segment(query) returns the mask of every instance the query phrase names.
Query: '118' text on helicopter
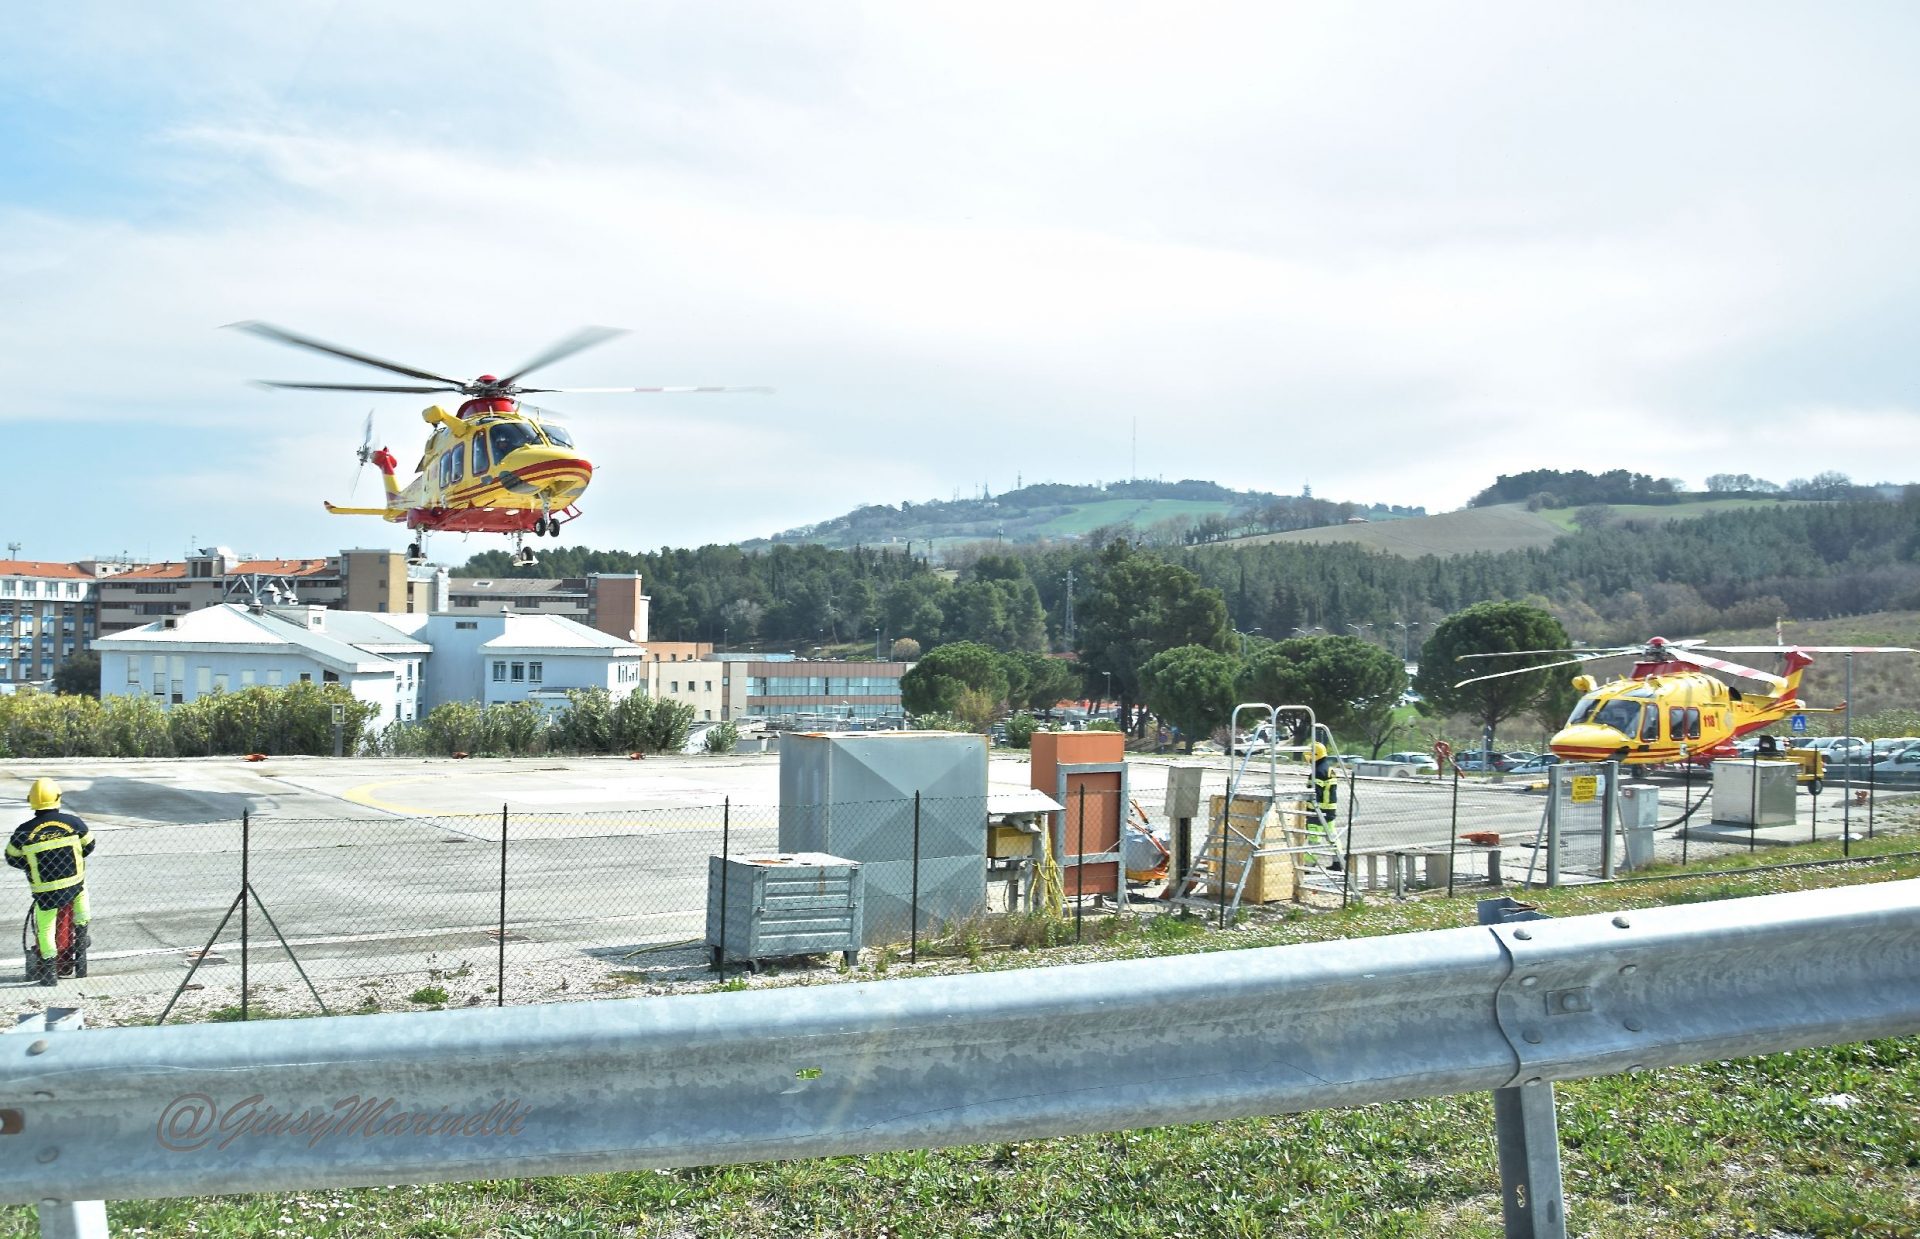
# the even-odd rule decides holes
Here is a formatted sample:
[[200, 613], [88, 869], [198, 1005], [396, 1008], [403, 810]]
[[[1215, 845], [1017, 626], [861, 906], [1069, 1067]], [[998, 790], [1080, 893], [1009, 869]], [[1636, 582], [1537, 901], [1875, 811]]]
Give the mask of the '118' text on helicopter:
[[[1568, 761], [1618, 761], [1629, 766], [1690, 762], [1701, 764], [1736, 754], [1731, 741], [1811, 709], [1797, 696], [1801, 678], [1814, 653], [1915, 653], [1908, 647], [1825, 646], [1711, 646], [1696, 640], [1672, 642], [1655, 636], [1644, 644], [1611, 648], [1517, 651], [1461, 656], [1483, 658], [1552, 654], [1573, 655], [1562, 660], [1461, 680], [1464, 684], [1624, 655], [1637, 658], [1629, 675], [1602, 683], [1585, 674], [1572, 682], [1583, 694], [1564, 727], [1549, 741], [1553, 753]], [[1783, 672], [1776, 674], [1713, 657], [1708, 650], [1720, 653], [1777, 653], [1784, 657]], [[1767, 692], [1742, 691], [1711, 674], [1714, 670], [1766, 684]]]
[[261, 322], [242, 322], [233, 326], [265, 338], [424, 381], [410, 385], [265, 381], [264, 386], [306, 390], [390, 393], [457, 393], [467, 398], [452, 414], [436, 403], [421, 413], [432, 428], [411, 482], [402, 487], [396, 473], [398, 460], [387, 448], [373, 448], [372, 414], [368, 415], [357, 459], [378, 466], [386, 492], [385, 507], [324, 506], [333, 514], [378, 516], [422, 535], [407, 548], [410, 560], [424, 558], [424, 534], [433, 531], [504, 533], [514, 537], [517, 562], [533, 563], [532, 551], [521, 544], [526, 534], [557, 536], [562, 526], [579, 515], [577, 503], [592, 478], [593, 468], [564, 428], [518, 397], [531, 393], [707, 393], [766, 389], [710, 387], [631, 387], [533, 388], [519, 383], [528, 373], [623, 333], [612, 328], [585, 327], [502, 378], [487, 374], [466, 382], [329, 344]]

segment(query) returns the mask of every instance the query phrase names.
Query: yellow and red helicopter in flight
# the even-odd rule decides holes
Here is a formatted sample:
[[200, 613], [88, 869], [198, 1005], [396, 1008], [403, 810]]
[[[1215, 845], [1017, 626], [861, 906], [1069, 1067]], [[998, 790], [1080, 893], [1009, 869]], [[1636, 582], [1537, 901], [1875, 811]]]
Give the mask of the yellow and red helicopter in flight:
[[[1637, 659], [1628, 675], [1603, 682], [1583, 673], [1572, 680], [1582, 694], [1563, 728], [1548, 742], [1554, 754], [1568, 761], [1618, 761], [1626, 765], [1701, 764], [1736, 755], [1733, 741], [1803, 712], [1832, 712], [1842, 707], [1810, 708], [1798, 696], [1801, 677], [1816, 653], [1916, 653], [1910, 647], [1826, 646], [1713, 646], [1699, 640], [1671, 641], [1657, 636], [1642, 644], [1595, 649], [1535, 650], [1463, 655], [1462, 659], [1561, 654], [1571, 658], [1464, 679], [1460, 685], [1621, 656]], [[1782, 655], [1782, 669], [1775, 673], [1716, 658], [1717, 653]], [[1713, 670], [1765, 684], [1764, 692], [1746, 691], [1722, 681]]]
[[251, 321], [231, 325], [261, 337], [422, 381], [416, 384], [261, 381], [267, 388], [386, 393], [458, 393], [466, 398], [453, 413], [436, 403], [422, 411], [423, 420], [432, 428], [411, 482], [402, 487], [396, 472], [399, 461], [385, 446], [375, 450], [370, 412], [357, 458], [379, 468], [387, 496], [384, 507], [359, 507], [324, 504], [331, 514], [375, 516], [404, 525], [421, 535], [407, 548], [410, 560], [424, 558], [424, 536], [431, 531], [502, 533], [514, 537], [516, 562], [532, 564], [532, 551], [521, 543], [525, 536], [558, 536], [561, 527], [579, 516], [578, 501], [592, 479], [593, 466], [578, 449], [570, 433], [548, 413], [520, 400], [527, 393], [710, 393], [767, 390], [763, 388], [691, 387], [611, 387], [543, 388], [524, 386], [519, 382], [531, 372], [624, 333], [605, 327], [585, 327], [501, 378], [488, 374], [464, 381], [316, 340], [263, 322]]

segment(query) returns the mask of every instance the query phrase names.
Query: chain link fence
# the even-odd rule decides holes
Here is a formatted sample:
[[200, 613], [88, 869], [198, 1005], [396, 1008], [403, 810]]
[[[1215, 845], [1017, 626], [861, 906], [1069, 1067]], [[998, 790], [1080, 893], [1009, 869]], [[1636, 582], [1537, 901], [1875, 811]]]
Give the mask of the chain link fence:
[[[93, 920], [90, 975], [27, 996], [108, 1001], [120, 1022], [526, 1002], [584, 993], [643, 993], [648, 970], [669, 956], [687, 971], [708, 964], [709, 858], [773, 859], [784, 841], [779, 807], [731, 803], [609, 812], [525, 812], [374, 819], [262, 818], [115, 829], [88, 865]], [[834, 807], [830, 826], [811, 807], [790, 809], [786, 843], [859, 860], [865, 881], [865, 946], [898, 943], [904, 956], [957, 926], [1000, 915], [1052, 917], [1082, 934], [1089, 916], [1120, 906], [1160, 910], [1171, 878], [1204, 858], [1233, 778], [1219, 766], [1202, 770], [1197, 815], [1180, 830], [1160, 767], [1129, 767], [1124, 799], [1115, 786], [1070, 789], [1064, 812], [1012, 817], [990, 830], [987, 796], [934, 801], [911, 795]], [[1311, 886], [1340, 900], [1428, 892], [1472, 896], [1499, 882], [1545, 881], [1537, 851], [1546, 799], [1543, 780], [1461, 778], [1342, 778], [1333, 840], [1317, 837], [1298, 854]], [[1704, 774], [1661, 786], [1660, 859], [1680, 861], [1754, 845], [1759, 833], [1711, 834]], [[1799, 800], [1804, 837], [1871, 837], [1893, 793], [1840, 786]], [[1287, 764], [1270, 785], [1281, 805], [1313, 801], [1304, 767]], [[1564, 848], [1560, 876], [1579, 881], [1601, 877], [1598, 849]], [[1265, 773], [1238, 784], [1241, 794], [1268, 795]]]

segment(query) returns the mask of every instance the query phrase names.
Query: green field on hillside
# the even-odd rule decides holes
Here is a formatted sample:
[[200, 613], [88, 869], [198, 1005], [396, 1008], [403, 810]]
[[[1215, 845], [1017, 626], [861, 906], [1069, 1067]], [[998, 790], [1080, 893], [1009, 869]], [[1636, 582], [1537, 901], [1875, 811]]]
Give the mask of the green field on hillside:
[[[1719, 512], [1744, 511], [1781, 506], [1790, 501], [1762, 498], [1726, 498], [1664, 505], [1608, 505], [1617, 520], [1651, 520], [1656, 521], [1693, 518]], [[1578, 527], [1575, 521], [1576, 508], [1541, 509], [1538, 515], [1552, 522], [1565, 532], [1574, 532]], [[1802, 499], [1790, 502], [1809, 502]]]
[[1235, 504], [1217, 501], [1160, 499], [1111, 499], [1079, 505], [1073, 510], [1028, 528], [1026, 532], [1050, 537], [1082, 535], [1100, 526], [1128, 524], [1137, 529], [1144, 529], [1158, 522], [1184, 516], [1198, 520], [1210, 516], [1228, 516], [1237, 509]]
[[1247, 537], [1223, 545], [1246, 546], [1272, 542], [1298, 542], [1318, 544], [1350, 543], [1409, 558], [1430, 555], [1445, 557], [1476, 552], [1497, 552], [1547, 546], [1567, 531], [1540, 512], [1530, 512], [1522, 504], [1507, 504], [1387, 521], [1346, 524]]

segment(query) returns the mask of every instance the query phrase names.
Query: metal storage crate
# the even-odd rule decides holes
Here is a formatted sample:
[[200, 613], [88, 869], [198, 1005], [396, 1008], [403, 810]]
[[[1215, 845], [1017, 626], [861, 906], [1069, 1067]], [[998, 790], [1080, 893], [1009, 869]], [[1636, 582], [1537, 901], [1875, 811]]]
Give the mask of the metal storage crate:
[[716, 969], [726, 960], [748, 962], [793, 955], [840, 952], [849, 965], [856, 961], [862, 938], [864, 906], [864, 875], [860, 863], [817, 852], [773, 855], [710, 856], [706, 938]]
[[1793, 761], [1753, 761], [1719, 760], [1712, 765], [1712, 820], [1716, 823], [1753, 828], [1794, 824], [1796, 817], [1795, 795], [1800, 766]]
[[[853, 859], [863, 865], [867, 901], [864, 946], [906, 940], [915, 927], [913, 897], [918, 892], [918, 929], [926, 930], [982, 914], [986, 906], [987, 753], [984, 736], [939, 732], [904, 732], [873, 734], [788, 734], [781, 741], [779, 847], [788, 852], [824, 852]], [[912, 865], [916, 791], [921, 794], [918, 874]]]

